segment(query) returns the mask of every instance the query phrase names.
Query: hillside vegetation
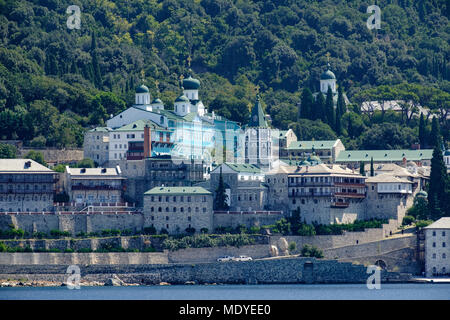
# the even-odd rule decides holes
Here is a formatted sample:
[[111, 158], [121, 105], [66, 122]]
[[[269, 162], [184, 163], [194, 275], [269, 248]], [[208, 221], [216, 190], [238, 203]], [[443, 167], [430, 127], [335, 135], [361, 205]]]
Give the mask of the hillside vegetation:
[[[201, 98], [210, 109], [239, 122], [247, 122], [249, 105], [253, 104], [256, 85], [260, 86], [266, 112], [271, 115], [273, 125], [281, 129], [293, 128], [300, 139], [329, 139], [341, 137], [349, 148], [407, 148], [419, 140], [419, 119], [391, 113], [377, 114], [369, 118], [350, 105], [348, 113], [338, 115], [342, 128], [313, 115], [298, 120], [298, 104], [305, 87], [317, 92], [319, 78], [327, 63], [326, 53], [330, 51], [330, 62], [339, 84], [352, 102], [357, 103], [367, 98], [383, 100], [387, 97], [407, 97], [439, 113], [444, 140], [449, 140], [450, 126], [442, 115], [442, 110], [450, 109], [449, 3], [444, 0], [392, 0], [376, 1], [381, 10], [381, 29], [370, 30], [365, 26], [370, 13], [365, 12], [372, 1], [351, 0], [347, 1], [243, 0], [89, 0], [0, 0], [0, 139], [21, 139], [34, 146], [70, 147], [82, 145], [84, 129], [102, 124], [111, 115], [123, 110], [134, 101], [134, 90], [143, 77], [153, 96], [159, 96], [169, 109], [179, 92], [179, 75], [188, 73], [187, 57], [192, 56], [191, 67], [194, 75], [202, 81]], [[70, 4], [81, 7], [81, 29], [71, 29], [65, 24], [69, 16], [65, 11]], [[425, 120], [425, 131], [430, 131], [430, 121]]]

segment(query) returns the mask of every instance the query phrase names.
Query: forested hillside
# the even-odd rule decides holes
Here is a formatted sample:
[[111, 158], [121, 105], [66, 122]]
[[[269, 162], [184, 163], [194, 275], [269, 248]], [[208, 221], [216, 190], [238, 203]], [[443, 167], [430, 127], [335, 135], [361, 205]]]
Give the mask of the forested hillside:
[[[449, 22], [449, 3], [444, 0], [326, 1], [272, 0], [113, 0], [0, 0], [0, 139], [22, 139], [31, 145], [65, 147], [82, 145], [84, 129], [103, 124], [110, 114], [115, 114], [133, 102], [135, 87], [140, 84], [143, 73], [153, 96], [159, 96], [169, 108], [179, 93], [179, 76], [188, 72], [187, 58], [191, 55], [193, 75], [201, 80], [201, 98], [210, 109], [239, 122], [246, 122], [249, 114], [248, 106], [253, 103], [256, 84], [260, 87], [266, 110], [271, 116], [273, 125], [281, 129], [294, 128], [300, 139], [328, 139], [340, 136], [349, 148], [406, 148], [419, 140], [419, 119], [388, 113], [368, 118], [351, 105], [349, 112], [338, 115], [340, 128], [313, 115], [299, 120], [298, 104], [306, 87], [312, 92], [318, 91], [319, 78], [327, 63], [326, 53], [330, 52], [330, 63], [339, 85], [354, 104], [367, 98], [378, 99], [405, 97], [439, 112], [449, 108], [450, 77]], [[368, 18], [367, 8], [374, 1], [381, 9], [381, 29], [370, 30], [365, 26]], [[71, 29], [65, 24], [69, 16], [65, 11], [70, 4], [81, 7], [81, 29]], [[449, 141], [449, 123], [441, 116], [441, 127], [445, 139]], [[432, 121], [423, 120], [422, 127], [425, 144]]]

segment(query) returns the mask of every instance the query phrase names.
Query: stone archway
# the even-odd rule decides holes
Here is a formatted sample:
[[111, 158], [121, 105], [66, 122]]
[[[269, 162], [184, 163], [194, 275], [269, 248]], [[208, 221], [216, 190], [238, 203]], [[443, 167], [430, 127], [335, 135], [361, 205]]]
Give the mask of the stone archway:
[[388, 269], [387, 268], [387, 265], [385, 261], [380, 259], [376, 261], [375, 264], [377, 266], [384, 270]]

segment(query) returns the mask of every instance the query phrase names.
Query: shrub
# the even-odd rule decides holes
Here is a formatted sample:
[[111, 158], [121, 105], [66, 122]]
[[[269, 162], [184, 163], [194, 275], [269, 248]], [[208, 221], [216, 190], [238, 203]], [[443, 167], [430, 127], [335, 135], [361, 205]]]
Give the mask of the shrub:
[[150, 247], [147, 247], [143, 249], [142, 248], [142, 252], [156, 252], [156, 249], [152, 246], [148, 246]]
[[306, 244], [305, 244], [302, 249], [301, 251], [301, 255], [305, 257], [312, 257], [319, 258], [323, 258], [323, 252], [322, 250], [317, 248], [317, 247]]
[[47, 233], [41, 232], [34, 232], [32, 235], [33, 238], [42, 239], [48, 237]]
[[73, 253], [74, 251], [74, 250], [70, 248], [67, 248], [63, 251], [66, 253]]
[[55, 229], [54, 229], [50, 231], [50, 236], [55, 238], [66, 237], [70, 237], [71, 235], [71, 233], [67, 231], [62, 231]]
[[82, 253], [90, 253], [94, 251], [90, 248], [81, 248], [77, 250], [77, 252]]
[[160, 231], [160, 234], [168, 234], [168, 231], [164, 228], [163, 227]]
[[316, 230], [315, 230], [314, 226], [306, 224], [301, 224], [298, 230], [297, 231], [297, 235], [304, 236], [313, 236], [316, 234]]
[[192, 235], [195, 233], [196, 229], [192, 227], [189, 227], [185, 229], [186, 233]]
[[250, 226], [249, 233], [252, 234], [260, 234], [261, 230], [261, 227], [257, 226], [252, 226], [251, 228]]
[[207, 234], [209, 230], [207, 229], [209, 228], [201, 228], [200, 231], [202, 234]]
[[5, 252], [7, 251], [8, 247], [4, 242], [0, 242], [0, 252]]
[[289, 245], [288, 249], [290, 253], [292, 253], [296, 251], [297, 247], [295, 242], [291, 242]]
[[417, 221], [416, 221], [415, 225], [417, 226], [415, 227], [421, 228], [425, 227], [433, 223], [433, 221], [431, 220], [419, 220]]
[[407, 215], [403, 218], [402, 225], [411, 225], [415, 220], [416, 219], [412, 216], [409, 216]]

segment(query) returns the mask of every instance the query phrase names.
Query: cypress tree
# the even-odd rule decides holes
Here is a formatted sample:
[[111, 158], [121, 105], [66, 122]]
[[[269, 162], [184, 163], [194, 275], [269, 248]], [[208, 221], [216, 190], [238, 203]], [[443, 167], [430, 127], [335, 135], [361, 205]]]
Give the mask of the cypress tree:
[[313, 120], [319, 119], [323, 121], [325, 124], [326, 119], [325, 104], [325, 100], [323, 94], [320, 92], [319, 92], [316, 98], [315, 105], [314, 109], [312, 113], [313, 114], [312, 119]]
[[370, 176], [373, 177], [374, 175], [374, 168], [373, 157], [371, 157], [370, 166]]
[[328, 89], [326, 97], [325, 106], [327, 122], [330, 126], [332, 128], [336, 127], [335, 126], [334, 106], [333, 99], [333, 94], [330, 86]]
[[426, 130], [425, 123], [423, 115], [423, 113], [420, 114], [419, 129], [419, 142], [422, 150], [426, 145]]
[[96, 37], [95, 32], [92, 33], [91, 50], [92, 64], [94, 80], [94, 83], [97, 88], [101, 88], [102, 84], [102, 80], [100, 68], [97, 55], [97, 50]]
[[365, 176], [365, 165], [363, 161], [361, 161], [360, 164], [360, 174], [363, 176]]
[[429, 146], [430, 146], [433, 148], [437, 146], [440, 150], [441, 146], [441, 140], [439, 124], [437, 117], [433, 117], [432, 122], [432, 126], [430, 136]]
[[222, 166], [220, 169], [219, 183], [216, 192], [214, 202], [214, 209], [217, 210], [227, 210], [229, 207], [227, 203], [228, 195], [226, 194], [225, 185], [223, 180], [222, 171]]
[[345, 102], [343, 96], [343, 91], [341, 86], [339, 86], [338, 89], [338, 97], [336, 111], [335, 132], [336, 130], [337, 135], [341, 135], [342, 133], [342, 117], [345, 112]]
[[448, 202], [448, 180], [445, 163], [444, 163], [442, 151], [438, 145], [435, 145], [433, 152], [433, 156], [431, 162], [431, 168], [429, 185], [428, 194], [428, 199], [430, 211], [431, 215], [433, 219], [437, 219], [441, 217], [444, 213], [447, 215], [449, 214], [448, 209], [448, 204], [445, 202]]
[[313, 97], [310, 89], [305, 87], [302, 93], [302, 96], [300, 108], [300, 118], [311, 119], [311, 113], [313, 106]]

